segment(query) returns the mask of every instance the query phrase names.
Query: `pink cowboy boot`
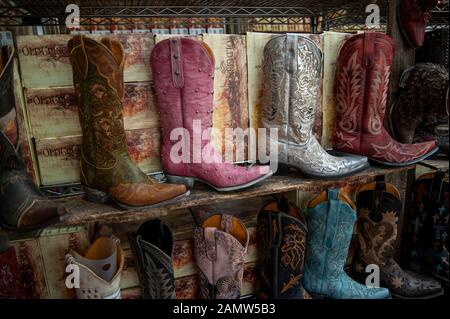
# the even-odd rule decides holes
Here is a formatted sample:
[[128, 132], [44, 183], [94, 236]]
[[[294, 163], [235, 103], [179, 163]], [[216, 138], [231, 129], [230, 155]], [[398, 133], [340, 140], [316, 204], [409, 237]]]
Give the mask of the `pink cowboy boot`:
[[210, 143], [211, 131], [213, 116], [213, 96], [214, 58], [210, 48], [204, 43], [191, 39], [179, 37], [176, 37], [159, 42], [154, 48], [151, 57], [151, 64], [155, 86], [157, 101], [159, 105], [162, 135], [162, 164], [165, 172], [170, 182], [183, 183], [192, 188], [194, 181], [200, 181], [219, 191], [233, 191], [251, 186], [268, 177], [272, 174], [268, 166], [241, 166], [223, 161], [221, 156], [214, 150]]

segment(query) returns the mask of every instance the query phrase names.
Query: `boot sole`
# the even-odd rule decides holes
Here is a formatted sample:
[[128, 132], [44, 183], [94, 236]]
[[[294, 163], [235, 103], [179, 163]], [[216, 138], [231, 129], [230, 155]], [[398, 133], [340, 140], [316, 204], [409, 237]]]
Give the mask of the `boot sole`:
[[[439, 151], [439, 147], [436, 147], [436, 148], [429, 152], [414, 160], [408, 161], [409, 162], [398, 163], [394, 163], [386, 162], [369, 157], [368, 156], [369, 161], [374, 163], [384, 165], [382, 166], [399, 167], [406, 166], [410, 165], [415, 164], [433, 155]], [[336, 154], [347, 155], [354, 155], [356, 154], [347, 153], [343, 152], [335, 151]]]
[[427, 295], [419, 296], [412, 297], [404, 296], [397, 294], [391, 292], [393, 299], [430, 299], [439, 297], [443, 295], [444, 294], [444, 290], [442, 288], [441, 291], [431, 294]]
[[[304, 176], [311, 179], [332, 180], [336, 180], [354, 175], [369, 168], [370, 164], [368, 162], [363, 166], [354, 171], [347, 173], [339, 175], [332, 175], [328, 176], [309, 174], [311, 173], [306, 173], [302, 170], [297, 167], [290, 164], [284, 164], [280, 163], [278, 166], [282, 168], [283, 166], [289, 169], [290, 168], [294, 169], [301, 172]], [[351, 155], [353, 154], [349, 154], [347, 155]]]
[[186, 185], [190, 189], [192, 189], [196, 181], [207, 185], [219, 192], [227, 192], [239, 190], [250, 187], [264, 180], [273, 175], [271, 171], [270, 173], [260, 177], [257, 179], [242, 185], [230, 187], [226, 187], [222, 188], [216, 187], [204, 180], [198, 178], [190, 177], [186, 177], [166, 174], [167, 179], [171, 183], [182, 184]]
[[89, 200], [96, 203], [101, 203], [103, 204], [111, 200], [118, 206], [121, 208], [129, 210], [150, 209], [172, 204], [185, 197], [190, 195], [190, 190], [173, 198], [157, 203], [151, 205], [139, 206], [134, 206], [122, 203], [106, 193], [102, 191], [84, 186], [82, 186], [88, 199]]

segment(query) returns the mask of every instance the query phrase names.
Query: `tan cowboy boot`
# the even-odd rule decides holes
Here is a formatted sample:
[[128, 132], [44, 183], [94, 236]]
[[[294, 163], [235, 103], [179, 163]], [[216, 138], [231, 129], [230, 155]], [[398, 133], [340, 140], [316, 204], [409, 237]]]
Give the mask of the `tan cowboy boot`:
[[83, 133], [81, 152], [81, 182], [89, 199], [96, 202], [106, 202], [110, 197], [121, 207], [128, 208], [166, 204], [171, 200], [188, 193], [185, 185], [162, 184], [144, 174], [131, 160], [127, 149], [126, 138], [123, 123], [123, 82], [124, 50], [119, 42], [105, 38], [100, 42], [78, 35], [69, 41], [68, 46], [70, 59], [73, 69], [73, 79], [78, 100], [80, 121]]

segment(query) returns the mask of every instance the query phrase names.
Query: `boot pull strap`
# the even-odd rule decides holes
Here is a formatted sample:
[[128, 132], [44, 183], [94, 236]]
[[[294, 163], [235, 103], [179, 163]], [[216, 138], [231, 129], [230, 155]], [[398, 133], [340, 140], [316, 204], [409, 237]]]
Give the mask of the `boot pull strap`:
[[231, 215], [227, 214], [222, 214], [221, 221], [221, 229], [225, 232], [229, 234], [232, 228], [233, 217]]
[[375, 49], [375, 43], [376, 33], [374, 32], [366, 32], [364, 33], [363, 42], [364, 40], [363, 47], [364, 47], [363, 52], [363, 62], [364, 68], [368, 69], [372, 68], [373, 64], [373, 57]]
[[216, 247], [216, 241], [215, 236], [216, 228], [210, 227], [205, 227], [204, 230], [205, 245], [206, 253], [207, 258], [212, 261], [216, 260], [217, 256]]
[[181, 41], [181, 37], [175, 37], [170, 39], [171, 69], [172, 73], [172, 77], [173, 83], [176, 88], [182, 88], [184, 85], [184, 80], [182, 62]]

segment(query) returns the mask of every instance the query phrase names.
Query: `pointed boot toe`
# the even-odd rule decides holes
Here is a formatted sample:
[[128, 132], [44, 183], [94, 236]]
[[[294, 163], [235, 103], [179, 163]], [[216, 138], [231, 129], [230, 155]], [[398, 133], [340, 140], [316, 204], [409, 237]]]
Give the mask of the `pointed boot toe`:
[[33, 204], [21, 217], [18, 223], [18, 227], [22, 229], [41, 228], [54, 224], [59, 223], [63, 217], [66, 213], [66, 209], [64, 207], [55, 205], [55, 203], [47, 199], [35, 200]]
[[169, 204], [180, 197], [188, 194], [189, 193], [185, 185], [178, 184], [160, 183], [153, 182], [151, 183], [120, 184], [116, 187], [110, 189], [110, 193], [112, 196], [114, 201], [120, 206], [124, 208], [151, 207], [156, 207], [156, 206]]

